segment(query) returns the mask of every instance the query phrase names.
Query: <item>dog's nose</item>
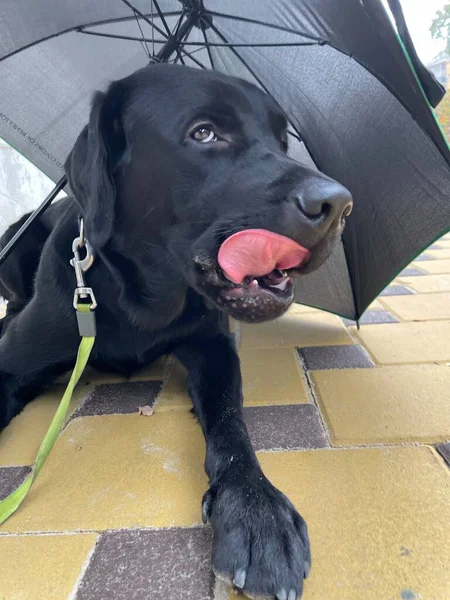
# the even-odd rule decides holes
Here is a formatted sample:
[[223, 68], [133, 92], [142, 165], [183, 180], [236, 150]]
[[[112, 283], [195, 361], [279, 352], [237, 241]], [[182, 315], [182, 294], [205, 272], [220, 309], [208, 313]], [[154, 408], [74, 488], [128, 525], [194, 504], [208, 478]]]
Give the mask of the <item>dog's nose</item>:
[[353, 200], [351, 194], [345, 187], [334, 181], [313, 181], [293, 191], [293, 199], [302, 214], [310, 221], [312, 225], [316, 224], [321, 227], [328, 226], [335, 222], [340, 223], [344, 217], [350, 215], [353, 205]]

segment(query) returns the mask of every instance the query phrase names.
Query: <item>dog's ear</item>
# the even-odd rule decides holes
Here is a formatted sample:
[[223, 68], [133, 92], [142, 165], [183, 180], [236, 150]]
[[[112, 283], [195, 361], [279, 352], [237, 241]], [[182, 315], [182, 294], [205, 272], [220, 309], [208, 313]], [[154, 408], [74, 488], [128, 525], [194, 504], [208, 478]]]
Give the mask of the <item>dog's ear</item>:
[[99, 92], [94, 96], [88, 125], [83, 129], [65, 163], [65, 168], [70, 186], [84, 218], [86, 235], [94, 249], [98, 249], [105, 245], [112, 234], [114, 225], [116, 193], [114, 174], [117, 164], [124, 152], [126, 143], [121, 120], [122, 90], [118, 83], [111, 85], [106, 94]]

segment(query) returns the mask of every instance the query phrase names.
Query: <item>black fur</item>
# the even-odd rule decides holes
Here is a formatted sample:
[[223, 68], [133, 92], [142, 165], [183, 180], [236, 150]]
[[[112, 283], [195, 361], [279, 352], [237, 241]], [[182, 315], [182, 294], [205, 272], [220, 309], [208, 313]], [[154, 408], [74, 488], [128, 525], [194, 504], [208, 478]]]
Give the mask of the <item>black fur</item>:
[[[263, 476], [244, 425], [239, 360], [227, 330], [227, 312], [246, 321], [246, 316], [217, 300], [228, 282], [218, 268], [217, 253], [222, 242], [233, 233], [248, 228], [268, 229], [293, 239], [310, 249], [313, 256], [303, 272], [317, 268], [330, 252], [342, 228], [343, 206], [350, 201], [348, 192], [330, 179], [289, 159], [285, 151], [286, 120], [277, 103], [250, 84], [223, 75], [176, 66], [158, 65], [146, 68], [110, 86], [107, 92], [95, 95], [88, 125], [81, 133], [65, 165], [74, 196], [55, 203], [32, 228], [0, 270], [0, 292], [9, 302], [0, 340], [0, 430], [55, 376], [73, 364], [79, 342], [72, 300], [75, 283], [70, 243], [76, 237], [78, 216], [84, 216], [86, 235], [95, 250], [95, 263], [85, 276], [97, 298], [97, 335], [91, 362], [94, 366], [127, 374], [163, 354], [174, 353], [189, 369], [189, 391], [207, 443], [206, 468], [211, 487], [204, 499], [204, 518], [211, 521], [215, 534], [213, 566], [220, 575], [241, 585], [249, 595], [265, 597], [299, 597], [311, 562], [306, 525], [287, 498]], [[189, 136], [190, 127], [197, 122], [213, 123], [221, 138], [205, 145]], [[269, 307], [260, 312], [259, 321], [279, 316], [280, 305]], [[0, 242], [3, 247], [23, 221], [11, 226]], [[319, 201], [319, 211], [307, 207]]]

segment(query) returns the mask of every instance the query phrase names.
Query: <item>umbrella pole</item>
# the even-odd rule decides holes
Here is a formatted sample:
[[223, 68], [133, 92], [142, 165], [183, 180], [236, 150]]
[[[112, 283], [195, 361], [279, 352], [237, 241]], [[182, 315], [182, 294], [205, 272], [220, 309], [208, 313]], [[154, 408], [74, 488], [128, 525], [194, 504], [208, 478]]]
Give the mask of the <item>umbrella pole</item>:
[[[4, 248], [0, 250], [0, 266], [6, 259], [35, 220], [39, 218], [47, 209], [59, 193], [64, 188], [67, 183], [67, 177], [65, 174], [56, 184], [54, 188], [38, 208], [34, 210], [29, 217]], [[179, 43], [187, 36], [192, 28], [199, 21], [199, 14], [194, 10], [187, 12], [186, 20], [178, 29], [175, 33], [171, 33], [164, 45], [157, 54], [153, 57], [151, 62], [158, 63], [167, 62], [175, 51], [177, 51]]]

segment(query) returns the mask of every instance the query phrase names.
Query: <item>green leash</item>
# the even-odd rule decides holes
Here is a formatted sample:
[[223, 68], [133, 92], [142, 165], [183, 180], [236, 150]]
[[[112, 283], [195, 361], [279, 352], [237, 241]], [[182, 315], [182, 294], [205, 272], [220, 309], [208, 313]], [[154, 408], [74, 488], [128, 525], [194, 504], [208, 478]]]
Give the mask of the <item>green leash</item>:
[[[77, 285], [74, 295], [73, 305], [76, 311], [79, 333], [82, 338], [79, 347], [75, 366], [70, 379], [55, 415], [40, 446], [36, 459], [29, 477], [15, 490], [0, 502], [0, 525], [4, 523], [19, 507], [27, 495], [52, 449], [65, 422], [69, 405], [75, 388], [85, 368], [95, 341], [96, 332], [94, 311], [97, 305], [92, 289], [85, 286], [83, 275], [93, 263], [93, 252], [83, 233], [83, 221], [80, 220], [80, 235], [73, 241], [72, 248], [74, 255], [71, 264], [75, 270]], [[90, 304], [78, 303], [79, 297], [92, 299]], [[81, 247], [86, 249], [86, 255], [84, 259], [80, 259], [79, 251]]]
[[[68, 409], [73, 393], [74, 389], [80, 378], [85, 368], [91, 352], [96, 337], [83, 337], [79, 346], [76, 362], [75, 366], [68, 384], [55, 415], [40, 446], [32, 471], [27, 479], [15, 490], [8, 496], [0, 502], [0, 525], [6, 521], [19, 507], [25, 498], [37, 477], [55, 443], [65, 421]], [[79, 305], [77, 309], [81, 313], [89, 311], [89, 305]]]

